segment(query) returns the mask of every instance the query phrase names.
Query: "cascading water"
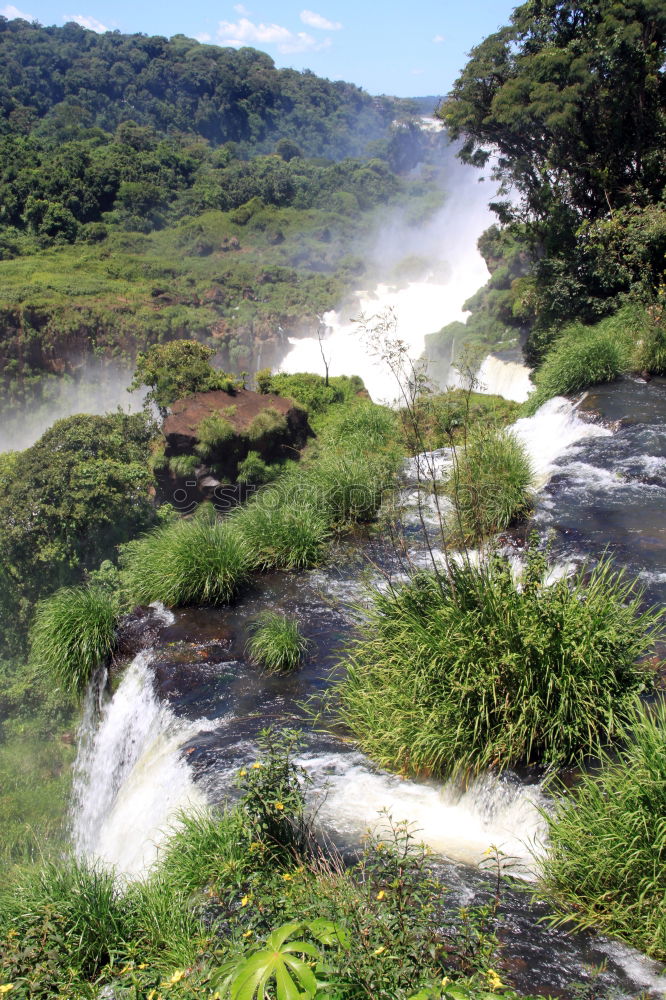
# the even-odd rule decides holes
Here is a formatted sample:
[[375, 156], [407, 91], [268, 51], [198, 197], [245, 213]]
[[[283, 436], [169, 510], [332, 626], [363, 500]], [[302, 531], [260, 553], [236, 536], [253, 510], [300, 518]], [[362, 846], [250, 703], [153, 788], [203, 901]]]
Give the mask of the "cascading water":
[[155, 695], [150, 652], [140, 652], [128, 667], [113, 697], [104, 702], [98, 714], [93, 708], [99, 685], [95, 681], [89, 691], [80, 736], [79, 751], [75, 767], [72, 814], [74, 847], [77, 855], [95, 858], [112, 865], [125, 874], [139, 874], [153, 862], [169, 821], [179, 809], [204, 804], [203, 796], [194, 788], [187, 765], [177, 752], [188, 736], [188, 731]]
[[530, 379], [530, 370], [521, 362], [514, 360], [504, 360], [490, 353], [483, 361], [477, 374], [478, 390], [485, 393], [497, 395], [516, 402], [524, 402], [535, 387]]

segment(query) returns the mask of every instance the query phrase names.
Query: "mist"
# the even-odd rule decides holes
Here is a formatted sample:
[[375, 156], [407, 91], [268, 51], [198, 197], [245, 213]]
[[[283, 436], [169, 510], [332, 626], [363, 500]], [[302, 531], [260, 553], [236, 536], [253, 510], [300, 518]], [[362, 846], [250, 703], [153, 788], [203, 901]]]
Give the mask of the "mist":
[[44, 377], [39, 386], [40, 397], [15, 414], [4, 417], [0, 429], [0, 452], [24, 449], [35, 443], [44, 432], [57, 420], [76, 414], [104, 414], [120, 408], [127, 412], [136, 412], [142, 408], [147, 390], [143, 389], [130, 393], [126, 390], [132, 379], [132, 369], [125, 366], [91, 358], [78, 365], [74, 375]]

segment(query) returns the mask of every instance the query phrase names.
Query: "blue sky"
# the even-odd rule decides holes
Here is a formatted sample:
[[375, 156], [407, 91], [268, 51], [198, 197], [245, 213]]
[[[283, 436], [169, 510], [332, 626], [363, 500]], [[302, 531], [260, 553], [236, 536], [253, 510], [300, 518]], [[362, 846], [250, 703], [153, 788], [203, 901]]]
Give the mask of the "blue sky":
[[272, 0], [247, 0], [243, 3], [191, 0], [187, 3], [132, 2], [128, 0], [16, 0], [16, 4], [3, 5], [0, 0], [0, 13], [7, 17], [25, 16], [45, 24], [62, 24], [71, 19], [94, 30], [116, 30], [170, 36], [179, 33], [217, 44], [250, 45], [269, 53], [279, 67], [307, 68], [325, 77], [352, 81], [372, 93], [384, 93], [404, 96], [446, 93], [471, 47], [508, 20], [515, 3], [504, 0], [471, 0], [467, 3], [448, 0], [384, 0], [380, 3], [357, 0], [302, 0], [294, 3]]

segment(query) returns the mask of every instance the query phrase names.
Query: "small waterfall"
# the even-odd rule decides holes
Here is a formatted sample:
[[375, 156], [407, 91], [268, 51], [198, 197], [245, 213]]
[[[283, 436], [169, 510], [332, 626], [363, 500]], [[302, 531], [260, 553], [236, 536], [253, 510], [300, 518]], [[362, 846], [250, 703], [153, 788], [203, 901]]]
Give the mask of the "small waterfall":
[[531, 459], [536, 476], [537, 488], [542, 488], [553, 474], [556, 468], [556, 461], [572, 446], [586, 439], [610, 436], [612, 432], [607, 428], [595, 423], [581, 419], [577, 411], [579, 403], [575, 404], [563, 397], [554, 397], [541, 406], [533, 416], [519, 419], [510, 428], [524, 445]]
[[475, 865], [479, 863], [491, 846], [496, 847], [514, 862], [513, 873], [530, 879], [535, 854], [542, 850], [545, 842], [545, 825], [539, 810], [546, 804], [540, 786], [526, 786], [510, 779], [486, 775], [473, 782], [463, 791], [452, 783], [417, 782], [372, 769], [363, 755], [328, 755], [302, 760], [315, 779], [316, 788], [324, 795], [317, 819], [327, 828], [357, 840], [368, 829], [381, 829], [387, 818], [380, 816], [384, 810], [395, 822], [406, 821], [411, 825], [416, 839], [424, 842], [434, 851], [451, 859]]
[[128, 667], [114, 695], [95, 710], [101, 688], [98, 680], [89, 690], [80, 735], [75, 771], [72, 809], [73, 843], [78, 856], [96, 858], [113, 865], [123, 874], [138, 874], [151, 865], [170, 819], [181, 809], [201, 804], [203, 800], [193, 784], [188, 766], [179, 754], [179, 749], [191, 733], [202, 727], [179, 724], [168, 708], [159, 702], [155, 694], [150, 666], [151, 653], [141, 651]]
[[503, 360], [490, 354], [483, 360], [477, 376], [479, 383], [478, 390], [488, 394], [497, 395], [516, 402], [524, 402], [534, 387], [530, 379], [530, 369], [520, 362]]

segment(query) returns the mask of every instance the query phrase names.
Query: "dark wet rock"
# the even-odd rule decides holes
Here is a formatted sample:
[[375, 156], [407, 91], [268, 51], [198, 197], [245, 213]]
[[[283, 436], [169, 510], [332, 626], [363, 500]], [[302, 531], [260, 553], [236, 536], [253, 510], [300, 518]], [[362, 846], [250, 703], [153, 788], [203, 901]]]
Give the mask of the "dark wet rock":
[[129, 613], [121, 617], [116, 634], [116, 648], [114, 658], [119, 661], [133, 658], [141, 651], [151, 648], [156, 641], [164, 624], [164, 616], [157, 608], [137, 606]]

